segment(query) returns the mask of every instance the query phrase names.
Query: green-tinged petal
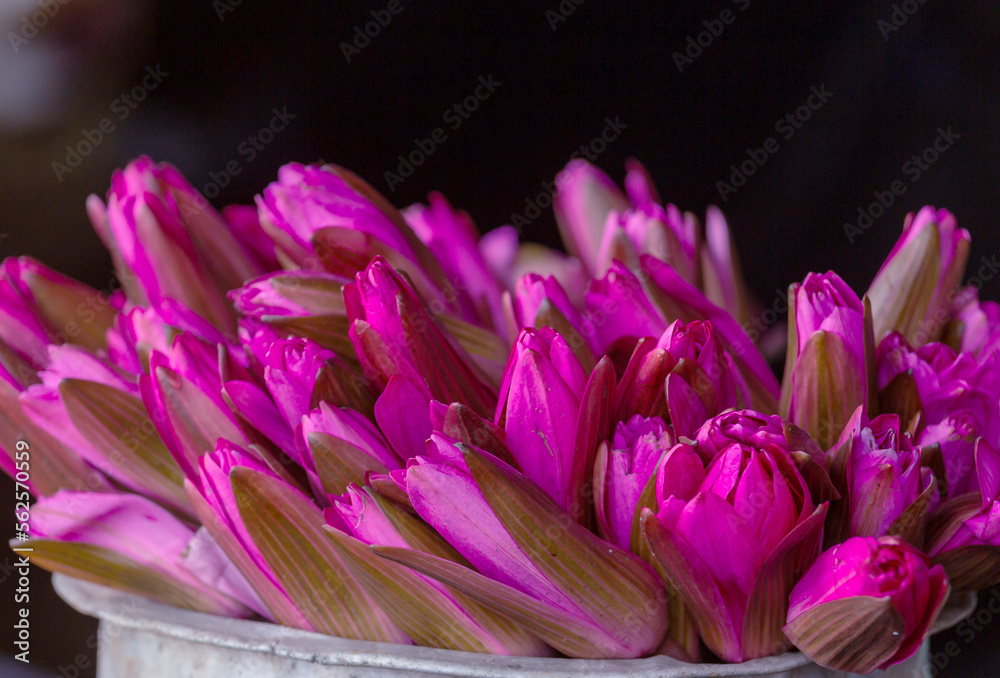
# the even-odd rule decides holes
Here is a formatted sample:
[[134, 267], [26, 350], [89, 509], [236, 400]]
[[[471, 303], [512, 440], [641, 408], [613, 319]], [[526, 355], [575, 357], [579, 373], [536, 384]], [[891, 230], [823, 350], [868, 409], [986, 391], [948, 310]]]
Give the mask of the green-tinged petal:
[[926, 530], [926, 551], [933, 554], [950, 539], [966, 520], [970, 519], [982, 510], [982, 499], [981, 494], [973, 492], [950, 498], [935, 509], [929, 519]]
[[[907, 245], [887, 261], [867, 293], [874, 312], [874, 334], [877, 341], [893, 330], [899, 331], [908, 341], [913, 342], [933, 298], [941, 273], [941, 245], [939, 228], [926, 226]], [[934, 339], [929, 338], [919, 344]]]
[[703, 368], [694, 360], [687, 358], [681, 358], [671, 372], [671, 376], [676, 375], [681, 377], [690, 387], [691, 392], [699, 398], [707, 412], [714, 413], [719, 411], [717, 394], [713, 385], [713, 381]]
[[115, 465], [134, 484], [134, 488], [183, 513], [191, 516], [192, 512], [183, 488], [183, 472], [161, 439], [152, 429], [150, 419], [141, 399], [111, 386], [86, 380], [64, 379], [59, 383], [59, 394], [75, 427], [98, 448], [106, 451], [109, 462]]
[[554, 330], [563, 337], [579, 361], [585, 372], [589, 373], [595, 365], [595, 357], [587, 345], [586, 341], [580, 333], [548, 298], [542, 300], [537, 310], [534, 325], [536, 327], [548, 327]]
[[568, 595], [593, 622], [611, 634], [621, 637], [623, 645], [642, 656], [658, 647], [666, 632], [667, 616], [661, 581], [649, 566], [633, 555], [597, 537], [591, 532], [569, 518], [538, 486], [489, 460], [481, 453], [467, 446], [460, 445], [469, 470], [497, 518], [533, 564], [562, 592]]
[[0, 447], [10, 459], [10, 467], [15, 468], [17, 454], [26, 445], [30, 446], [31, 453], [29, 478], [26, 484], [34, 494], [43, 496], [52, 495], [60, 489], [73, 489], [95, 491], [112, 490], [111, 485], [101, 473], [90, 467], [73, 451], [34, 424], [24, 415], [19, 399], [19, 392], [7, 381], [0, 377]]
[[152, 376], [157, 381], [172, 430], [190, 467], [195, 470], [198, 466], [198, 458], [207, 451], [214, 449], [218, 438], [224, 438], [241, 445], [245, 440], [245, 436], [235, 422], [223, 413], [212, 399], [195, 384], [166, 365], [159, 365]]
[[460, 347], [452, 344], [446, 332], [435, 324], [434, 319], [428, 316], [427, 308], [410, 294], [397, 294], [398, 316], [415, 370], [423, 377], [434, 397], [445, 402], [459, 401], [464, 403], [484, 418], [491, 416], [496, 409], [497, 395], [496, 390], [482, 379]]
[[266, 315], [261, 318], [262, 322], [282, 333], [308, 338], [314, 340], [323, 347], [332, 350], [350, 366], [355, 366], [354, 349], [348, 337], [350, 322], [346, 315], [336, 314], [301, 316], [292, 316]]
[[405, 274], [409, 282], [421, 297], [429, 303], [434, 299], [444, 304], [446, 309], [457, 312], [458, 308], [454, 302], [454, 295], [443, 294], [450, 286], [439, 264], [434, 260], [432, 266], [427, 269], [390, 247], [376, 236], [356, 229], [339, 227], [328, 227], [317, 230], [312, 237], [313, 248], [326, 271], [352, 279], [359, 271], [364, 271], [374, 257], [380, 256], [398, 272]]
[[729, 621], [729, 614], [721, 593], [712, 575], [694, 548], [682, 537], [665, 526], [654, 513], [646, 508], [641, 519], [644, 538], [670, 584], [684, 602], [693, 617], [701, 635], [707, 646], [718, 655], [733, 661], [740, 661], [739, 653], [740, 641], [736, 630]]
[[914, 431], [917, 426], [923, 407], [915, 379], [911, 370], [898, 375], [883, 388], [879, 393], [878, 399], [880, 411], [898, 414], [900, 418], [900, 426], [902, 431]]
[[932, 563], [942, 565], [954, 592], [958, 593], [983, 590], [1000, 584], [1000, 546], [982, 545], [970, 545], [943, 552], [932, 558]]
[[882, 466], [865, 484], [866, 492], [859, 496], [850, 496], [852, 533], [857, 536], [879, 536], [885, 508], [889, 505], [896, 491], [895, 484], [895, 473], [893, 468], [889, 466]]
[[457, 402], [450, 404], [445, 414], [441, 431], [457, 441], [470, 444], [491, 454], [516, 468], [517, 464], [505, 442], [502, 429], [491, 422], [481, 417], [466, 405]]
[[886, 535], [897, 536], [918, 548], [923, 549], [928, 513], [937, 483], [933, 480], [900, 515], [887, 530]]
[[[668, 618], [668, 638], [675, 642], [663, 652], [675, 656], [670, 650], [679, 647], [687, 657], [678, 656], [679, 659], [696, 661], [700, 654], [700, 644], [694, 619], [683, 599], [674, 588], [659, 562], [654, 556], [642, 533], [642, 517], [644, 509], [656, 511], [656, 485], [659, 463], [651, 474], [639, 497], [633, 517], [630, 538], [630, 550], [652, 565], [663, 581], [667, 598]], [[595, 479], [597, 475], [596, 469], [606, 466], [598, 460], [595, 464]], [[599, 488], [595, 487], [595, 499], [601, 496]], [[597, 508], [599, 517], [602, 511]], [[660, 460], [667, 455], [668, 449]]]
[[304, 274], [294, 275], [282, 275], [278, 274], [268, 278], [269, 283], [277, 293], [290, 302], [309, 311], [313, 315], [346, 315], [345, 305], [342, 294], [342, 283], [327, 277], [310, 277]]
[[834, 445], [859, 404], [864, 403], [865, 391], [865, 375], [859, 371], [839, 336], [825, 331], [817, 331], [807, 341], [793, 369], [790, 399], [785, 417], [799, 425], [825, 450]]
[[817, 507], [813, 514], [801, 522], [787, 534], [765, 560], [756, 576], [748, 599], [742, 632], [743, 658], [748, 659], [779, 654], [789, 647], [782, 633], [787, 614], [789, 595], [795, 583], [815, 559], [821, 548], [823, 539], [823, 527], [829, 505], [824, 503]]
[[788, 315], [788, 328], [786, 354], [786, 359], [781, 384], [781, 392], [778, 412], [787, 413], [789, 409], [794, 370], [799, 355], [798, 338], [798, 331], [796, 321], [796, 303], [797, 293], [800, 283], [793, 283], [789, 286], [787, 295]]
[[832, 481], [829, 473], [824, 466], [817, 462], [816, 458], [805, 452], [791, 449], [789, 453], [796, 467], [808, 486], [813, 501], [818, 502], [832, 501], [840, 498], [840, 493]]
[[864, 337], [864, 353], [866, 382], [868, 387], [866, 403], [867, 403], [867, 416], [871, 419], [877, 416], [880, 412], [879, 408], [876, 351], [877, 347], [874, 331], [874, 318], [870, 299], [866, 294], [862, 301], [864, 309], [863, 327]]
[[48, 570], [142, 596], [170, 605], [212, 614], [226, 616], [243, 607], [222, 594], [209, 595], [206, 589], [193, 587], [142, 565], [111, 549], [90, 544], [37, 539], [17, 544], [32, 563]]
[[412, 513], [413, 509], [409, 497], [396, 483], [390, 476], [384, 475], [368, 474], [367, 479], [367, 483], [378, 496], [392, 501]]
[[365, 483], [366, 472], [385, 474], [389, 471], [379, 460], [372, 457], [360, 448], [342, 439], [317, 431], [308, 434], [307, 441], [312, 457], [316, 472], [326, 493], [338, 495], [345, 493], [349, 484], [361, 485]]
[[364, 373], [375, 390], [380, 392], [385, 389], [391, 377], [399, 375], [411, 383], [420, 386], [421, 392], [427, 388], [422, 377], [402, 354], [397, 346], [393, 346], [366, 320], [358, 319], [353, 321], [350, 333], [357, 345], [357, 354], [364, 362]]
[[546, 646], [529, 633], [483, 609], [479, 604], [457, 593], [450, 593], [440, 584], [432, 583], [406, 566], [389, 561], [372, 553], [370, 546], [336, 529], [325, 527], [325, 531], [350, 570], [394, 623], [418, 645], [458, 651], [525, 656], [546, 655]]
[[614, 367], [609, 357], [604, 356], [594, 369], [584, 389], [577, 418], [573, 457], [570, 464], [567, 491], [570, 508], [576, 507], [575, 511], [570, 510], [575, 520], [587, 527], [592, 523], [593, 488], [589, 487], [592, 481], [595, 455], [599, 444], [608, 437], [612, 423], [611, 419], [616, 384]]
[[440, 318], [443, 328], [454, 338], [457, 343], [473, 360], [481, 376], [494, 388], [498, 388], [501, 382], [509, 351], [509, 345], [492, 331], [486, 330], [478, 326], [451, 316], [442, 314]]
[[407, 637], [394, 626], [361, 585], [354, 579], [329, 540], [323, 535], [324, 513], [304, 495], [273, 476], [244, 467], [236, 467], [231, 471], [230, 478], [240, 515], [251, 537], [291, 600], [316, 631], [345, 638], [406, 644]]
[[309, 487], [309, 479], [305, 469], [285, 453], [278, 450], [270, 445], [252, 443], [247, 445], [246, 449], [262, 462], [276, 475], [290, 485], [306, 494]]
[[425, 522], [402, 505], [369, 488], [363, 488], [401, 539], [412, 548], [420, 551], [470, 567], [469, 563], [439, 534]]
[[310, 398], [309, 409], [317, 409], [322, 401], [336, 407], [347, 407], [363, 413], [370, 419], [374, 419], [375, 398], [361, 374], [350, 367], [341, 359], [326, 361], [316, 379]]
[[840, 671], [852, 673], [870, 673], [894, 655], [906, 637], [905, 623], [889, 597], [854, 596], [820, 604], [803, 613], [784, 626], [784, 632], [796, 647], [817, 664]]
[[270, 580], [253, 561], [232, 530], [209, 504], [190, 480], [185, 480], [185, 488], [189, 498], [199, 518], [214, 540], [244, 576], [250, 585], [259, 596], [274, 620], [283, 625], [310, 631], [314, 629], [299, 610], [292, 604], [287, 595]]
[[372, 551], [378, 555], [409, 567], [414, 570], [443, 582], [520, 624], [561, 652], [574, 658], [610, 658], [620, 650], [618, 643], [601, 630], [573, 615], [451, 561], [409, 549], [373, 545]]
[[22, 281], [29, 287], [38, 314], [47, 326], [69, 335], [72, 342], [93, 351], [105, 350], [107, 330], [112, 327], [117, 313], [103, 294], [92, 288], [48, 269], [27, 257], [21, 257]]

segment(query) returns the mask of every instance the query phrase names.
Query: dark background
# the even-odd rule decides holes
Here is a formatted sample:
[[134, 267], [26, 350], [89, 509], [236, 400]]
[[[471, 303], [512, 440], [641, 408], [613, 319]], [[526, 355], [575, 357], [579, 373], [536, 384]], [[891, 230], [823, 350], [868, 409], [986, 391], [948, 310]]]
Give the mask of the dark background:
[[[582, 145], [599, 136], [608, 117], [628, 126], [595, 163], [620, 182], [627, 157], [645, 162], [664, 200], [702, 215], [707, 204], [718, 204], [728, 216], [750, 285], [767, 307], [791, 283], [810, 271], [834, 268], [861, 293], [899, 234], [905, 214], [927, 204], [950, 208], [973, 237], [970, 273], [998, 252], [1000, 97], [1000, 10], [992, 3], [907, 2], [907, 22], [888, 33], [894, 9], [890, 2], [784, 3], [749, 0], [684, 3], [561, 3], [576, 9], [553, 27], [546, 11], [559, 12], [559, 0], [514, 9], [483, 3], [402, 1], [403, 8], [348, 64], [341, 47], [388, 2], [241, 2], [219, 18], [217, 2], [150, 3], [129, 17], [113, 41], [82, 41], [74, 78], [76, 102], [54, 125], [0, 135], [1, 254], [30, 254], [99, 288], [107, 288], [112, 268], [86, 218], [82, 203], [89, 192], [105, 193], [112, 170], [142, 152], [176, 164], [199, 189], [235, 160], [241, 171], [220, 191], [214, 203], [250, 202], [285, 162], [322, 159], [348, 166], [402, 207], [436, 189], [471, 214], [483, 232], [511, 221]], [[42, 598], [46, 576], [35, 571], [33, 611], [51, 610], [51, 618], [34, 629], [32, 658], [55, 668], [83, 652], [90, 627], [58, 602]], [[58, 180], [52, 166], [107, 115], [114, 100], [142, 81], [147, 65], [170, 74], [70, 173]], [[940, 673], [949, 676], [995, 676], [1000, 625], [987, 623], [970, 641], [952, 634], [961, 652]], [[439, 126], [448, 138], [392, 193], [383, 176]], [[908, 190], [852, 244], [843, 228], [898, 178]], [[780, 148], [725, 202], [716, 186], [770, 136]], [[479, 75], [503, 84], [454, 131], [442, 118], [446, 110], [474, 92]], [[251, 161], [238, 150], [247, 137], [268, 124], [275, 106], [297, 116]], [[726, 9], [736, 18], [679, 73], [674, 57]], [[834, 93], [788, 140], [774, 124], [805, 103], [814, 86]], [[933, 143], [941, 127], [959, 137], [917, 181], [902, 166]], [[25, 51], [48, 40], [73, 42], [75, 25], [97, 20], [65, 10], [67, 26], [35, 38]], [[550, 208], [521, 232], [524, 239], [558, 243]], [[984, 280], [983, 297], [999, 298], [1000, 283]], [[10, 584], [3, 584], [3, 610], [11, 606]], [[6, 44], [0, 44], [0, 59], [14, 59]], [[13, 533], [4, 510], [4, 535]]]

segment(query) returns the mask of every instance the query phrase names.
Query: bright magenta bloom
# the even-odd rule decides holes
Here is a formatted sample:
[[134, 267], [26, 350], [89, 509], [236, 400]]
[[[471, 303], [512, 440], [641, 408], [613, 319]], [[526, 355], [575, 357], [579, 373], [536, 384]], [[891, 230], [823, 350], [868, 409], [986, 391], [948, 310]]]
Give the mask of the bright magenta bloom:
[[[667, 579], [688, 605], [709, 648], [723, 659], [736, 662], [775, 653], [781, 646], [781, 633], [772, 616], [774, 609], [783, 609], [789, 589], [785, 587], [786, 568], [809, 563], [818, 554], [828, 504], [814, 505], [808, 486], [786, 450], [773, 445], [762, 449], [735, 442], [721, 450], [706, 470], [700, 471], [690, 461], [684, 464], [685, 473], [675, 473], [676, 465], [664, 462], [657, 480], [658, 512], [643, 511], [643, 532]], [[698, 452], [681, 442], [669, 454], [695, 459]]]
[[841, 513], [843, 532], [835, 536], [841, 540], [851, 536], [880, 536], [890, 533], [917, 541], [922, 534], [928, 511], [938, 502], [937, 481], [931, 469], [921, 465], [921, 450], [913, 445], [911, 434], [901, 430], [899, 417], [894, 414], [883, 414], [870, 421], [860, 407], [834, 447], [837, 457], [832, 465], [843, 470], [842, 486], [847, 491], [842, 502], [835, 505], [834, 513]]
[[351, 323], [350, 340], [375, 390], [382, 391], [393, 376], [404, 377], [427, 395], [444, 402], [460, 401], [467, 404], [480, 414], [491, 412], [496, 404], [496, 392], [462, 348], [437, 322], [407, 283], [382, 258], [375, 258], [365, 270], [357, 275], [356, 283], [345, 287], [344, 292], [347, 313]]
[[350, 172], [330, 165], [320, 166], [291, 163], [280, 168], [277, 181], [270, 184], [257, 201], [263, 227], [286, 256], [307, 269], [317, 269], [312, 246], [314, 234], [321, 229], [333, 227], [356, 230], [373, 237], [412, 260], [414, 253], [402, 229], [407, 229], [393, 216], [399, 216], [370, 187]]
[[[907, 659], [919, 649], [948, 596], [949, 585], [941, 565], [931, 566], [926, 556], [911, 545], [894, 537], [854, 537], [824, 552], [800, 580], [791, 593], [785, 632], [794, 643], [817, 663], [843, 671], [866, 673], [876, 668], [884, 669]], [[849, 643], [825, 644], [828, 639], [839, 634], [853, 639]]]
[[507, 431], [511, 453], [525, 474], [544, 488], [567, 511], [574, 498], [571, 486], [576, 448], [576, 433], [579, 418], [594, 415], [581, 411], [581, 399], [589, 377], [564, 339], [552, 330], [544, 328], [540, 331], [526, 330], [521, 333], [511, 355], [501, 392], [502, 398], [494, 421]]

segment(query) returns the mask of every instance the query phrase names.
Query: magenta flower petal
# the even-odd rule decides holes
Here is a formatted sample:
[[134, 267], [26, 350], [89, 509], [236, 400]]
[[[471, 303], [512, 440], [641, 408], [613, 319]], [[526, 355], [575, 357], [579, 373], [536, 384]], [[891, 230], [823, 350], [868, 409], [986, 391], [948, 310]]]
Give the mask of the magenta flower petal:
[[376, 402], [375, 407], [375, 417], [380, 429], [395, 452], [404, 461], [424, 454], [426, 440], [430, 437], [432, 430], [430, 414], [430, 401], [411, 383], [402, 377], [394, 376], [389, 380], [385, 389]]

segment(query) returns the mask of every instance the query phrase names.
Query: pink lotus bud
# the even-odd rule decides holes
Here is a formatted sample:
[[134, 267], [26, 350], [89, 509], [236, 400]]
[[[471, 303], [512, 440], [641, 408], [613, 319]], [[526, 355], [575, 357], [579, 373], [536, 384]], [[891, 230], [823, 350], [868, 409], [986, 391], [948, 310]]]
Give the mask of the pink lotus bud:
[[977, 290], [973, 287], [967, 287], [956, 295], [951, 307], [951, 318], [945, 329], [943, 341], [958, 352], [976, 355], [992, 340], [1000, 335], [1000, 305], [993, 301], [980, 301]]
[[[703, 476], [693, 464], [684, 465], [691, 471], [682, 475], [672, 471], [676, 467], [664, 461], [658, 480], [658, 512], [644, 509], [641, 521], [644, 536], [664, 575], [689, 608], [708, 647], [726, 661], [735, 662], [778, 653], [784, 649], [780, 626], [773, 619], [775, 610], [784, 609], [795, 573], [787, 568], [805, 566], [818, 555], [828, 504], [814, 505], [808, 486], [788, 452], [777, 446], [759, 448], [735, 442], [720, 451]], [[680, 443], [670, 453], [694, 461], [695, 453], [691, 447]]]
[[553, 202], [556, 218], [563, 240], [570, 252], [579, 258], [587, 271], [593, 273], [597, 268], [600, 244], [609, 212], [613, 211], [622, 212], [629, 207], [628, 201], [611, 179], [597, 168], [583, 160], [578, 159], [570, 162], [556, 178], [557, 189]]
[[660, 203], [659, 195], [648, 171], [642, 163], [631, 157], [625, 164], [627, 172], [624, 184], [627, 196], [633, 205], [640, 205], [646, 203]]
[[534, 609], [531, 615], [517, 615], [519, 621], [555, 648], [573, 657], [623, 658], [644, 656], [654, 651], [664, 639], [667, 617], [659, 580], [648, 565], [576, 524], [572, 518], [558, 507], [534, 483], [485, 452], [435, 433], [427, 444], [427, 456], [409, 461], [404, 485], [415, 510], [476, 569], [408, 548], [372, 547], [376, 553], [408, 565], [447, 584], [456, 585], [499, 611]]
[[494, 421], [506, 431], [511, 453], [524, 474], [541, 485], [565, 510], [575, 510], [570, 504], [576, 499], [570, 481], [577, 452], [576, 434], [582, 399], [588, 376], [564, 338], [547, 327], [540, 330], [527, 329], [522, 331], [511, 353], [501, 390], [501, 396]]
[[832, 669], [853, 673], [867, 673], [877, 668], [885, 669], [910, 657], [921, 647], [951, 590], [941, 565], [931, 566], [927, 557], [914, 547], [896, 537], [877, 537], [854, 537], [826, 551], [816, 560], [791, 592], [785, 632], [795, 645], [815, 662]]
[[375, 257], [363, 272], [357, 274], [356, 284], [345, 287], [344, 294], [350, 325], [350, 338], [367, 377], [376, 391], [381, 391], [393, 376], [402, 376], [428, 396], [443, 402], [464, 402], [484, 417], [495, 408], [496, 394], [487, 377], [478, 370], [477, 366], [399, 274], [380, 257]]
[[[558, 280], [551, 276], [545, 277], [529, 272], [517, 281], [513, 294], [509, 295], [509, 311], [512, 315], [508, 322], [508, 328], [515, 338], [520, 330], [530, 327], [548, 327], [564, 335], [574, 342], [574, 348], [579, 354], [579, 349], [585, 347], [590, 350], [596, 349], [592, 336], [582, 334], [590, 329], [585, 323], [582, 315]], [[590, 355], [588, 361], [594, 358]]]
[[801, 285], [792, 285], [789, 291], [791, 306], [789, 330], [789, 345], [782, 397], [782, 413], [791, 421], [804, 429], [825, 449], [829, 449], [838, 438], [857, 407], [867, 407], [871, 388], [869, 367], [866, 363], [866, 345], [874, 349], [870, 329], [866, 329], [864, 304], [841, 278], [831, 271], [824, 274], [809, 273]]
[[[64, 491], [37, 501], [29, 513], [33, 539], [55, 541], [69, 546], [78, 545], [93, 549], [85, 561], [72, 564], [71, 573], [89, 578], [89, 565], [111, 556], [118, 568], [133, 568], [129, 580], [118, 583], [128, 590], [131, 585], [139, 588], [138, 592], [155, 598], [168, 589], [161, 583], [144, 588], [142, 583], [156, 581], [142, 572], [148, 571], [170, 581], [175, 588], [163, 601], [176, 604], [182, 591], [203, 611], [226, 616], [247, 617], [252, 613], [243, 603], [260, 612], [259, 599], [250, 592], [245, 595], [246, 583], [240, 574], [230, 568], [226, 574], [226, 583], [221, 586], [219, 580], [209, 583], [192, 573], [207, 565], [206, 558], [216, 558], [221, 554], [190, 551], [196, 537], [196, 531], [154, 502], [135, 494], [114, 492], [102, 493]], [[60, 570], [63, 563], [56, 561], [54, 569]], [[107, 574], [98, 581], [108, 584]]]
[[970, 238], [968, 231], [958, 228], [955, 218], [949, 211], [926, 206], [915, 215], [907, 214], [902, 234], [874, 279], [867, 294], [871, 301], [876, 342], [893, 331], [897, 331], [917, 347], [938, 340], [948, 319], [950, 298], [963, 276], [969, 252]]
[[265, 321], [268, 316], [291, 316], [346, 315], [340, 289], [351, 280], [320, 271], [293, 270], [270, 273], [247, 282], [244, 286], [229, 293], [230, 298], [240, 313], [251, 318]]
[[[912, 444], [911, 434], [901, 431], [899, 417], [893, 414], [882, 415], [869, 422], [863, 411], [859, 411], [843, 434], [841, 441], [850, 439], [843, 453], [847, 456], [844, 472], [845, 478], [847, 522], [850, 536], [880, 536], [891, 533], [913, 542], [920, 543], [927, 514], [937, 489], [936, 481], [930, 469], [921, 468], [921, 451]], [[832, 466], [842, 466], [838, 459]], [[848, 534], [840, 534], [838, 539], [846, 538]]]
[[[633, 524], [636, 520], [640, 497], [649, 483], [660, 460], [673, 446], [674, 438], [669, 428], [660, 417], [646, 418], [637, 414], [628, 421], [618, 423], [611, 441], [599, 451], [595, 471], [595, 487], [598, 529], [603, 537], [626, 549], [630, 548]], [[704, 469], [699, 458], [697, 466]]]
[[700, 285], [700, 226], [692, 213], [682, 214], [678, 208], [671, 204], [665, 209], [656, 203], [646, 202], [623, 212], [613, 212], [608, 215], [602, 238], [594, 276], [603, 276], [615, 259], [636, 269], [639, 264], [639, 255], [650, 255], [672, 266], [683, 279], [693, 285]]
[[114, 174], [106, 208], [95, 195], [88, 200], [88, 207], [95, 229], [111, 252], [120, 279], [131, 302], [138, 304], [151, 303], [157, 310], [166, 299], [181, 303], [220, 328], [229, 329], [235, 326], [235, 316], [225, 298], [226, 293], [263, 272], [258, 263], [244, 249], [221, 217], [172, 166], [155, 164], [148, 158], [142, 157]]
[[313, 237], [316, 232], [331, 227], [351, 229], [372, 236], [390, 248], [411, 259], [415, 256], [408, 238], [416, 239], [399, 214], [383, 198], [357, 176], [341, 168], [331, 165], [316, 166], [291, 163], [280, 168], [277, 181], [270, 184], [261, 196], [256, 197], [263, 229], [270, 235], [287, 258], [307, 269], [320, 269], [312, 248]]
[[[46, 330], [53, 343], [74, 343], [93, 351], [103, 350], [106, 346], [105, 335], [125, 299], [119, 294], [105, 294], [52, 270], [30, 257], [7, 258], [0, 266], [0, 275], [13, 290], [24, 302], [26, 308]], [[32, 341], [41, 338], [36, 325], [26, 317], [18, 313], [13, 305], [5, 309], [0, 303], [0, 337], [13, 346], [21, 345], [24, 340]], [[5, 330], [1, 324], [4, 313], [14, 313], [23, 329], [12, 336], [9, 329]], [[0, 291], [0, 298], [9, 297]]]

